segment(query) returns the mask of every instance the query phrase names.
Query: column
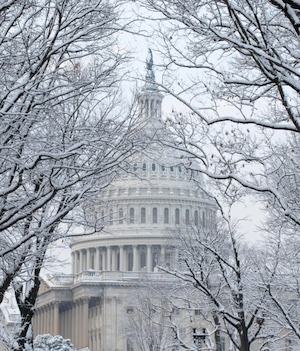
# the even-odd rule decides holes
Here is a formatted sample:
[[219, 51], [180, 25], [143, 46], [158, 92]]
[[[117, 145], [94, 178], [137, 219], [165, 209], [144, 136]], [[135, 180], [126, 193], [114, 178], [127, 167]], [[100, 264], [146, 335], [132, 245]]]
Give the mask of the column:
[[95, 249], [95, 270], [100, 270], [100, 249], [101, 248], [97, 247]]
[[83, 263], [83, 250], [79, 250], [79, 271], [82, 272], [84, 268]]
[[116, 271], [116, 250], [114, 249], [113, 248], [111, 252], [112, 260], [112, 268], [111, 266], [112, 271]]
[[52, 306], [53, 310], [53, 335], [60, 335], [60, 331], [59, 314], [59, 302], [54, 302]]
[[40, 310], [40, 323], [39, 334], [44, 334], [44, 310], [43, 306]]
[[124, 271], [124, 249], [123, 245], [120, 245], [119, 248], [120, 252], [119, 250], [120, 254], [120, 271]]
[[152, 270], [151, 263], [152, 259], [150, 258], [152, 258], [151, 253], [151, 245], [147, 245], [146, 248], [147, 252], [146, 250], [146, 270], [147, 272], [151, 272]]
[[80, 314], [80, 309], [79, 300], [76, 300], [75, 303], [75, 317], [74, 321], [76, 325], [74, 339], [74, 345], [76, 349], [77, 349], [81, 348], [80, 339], [80, 329], [82, 329]]
[[100, 249], [99, 247], [99, 251], [100, 259], [99, 257], [100, 261], [100, 270], [104, 271], [105, 270], [104, 259], [104, 249], [102, 248]]
[[83, 333], [82, 336], [82, 341], [81, 348], [88, 347], [89, 341], [89, 330], [88, 311], [89, 298], [84, 298], [82, 301], [82, 325], [85, 327], [81, 329]]
[[54, 305], [52, 302], [49, 307], [50, 313], [49, 312], [50, 320], [50, 330], [51, 330], [50, 334], [53, 335], [54, 335]]
[[107, 251], [106, 256], [107, 254], [106, 261], [106, 269], [107, 271], [111, 271], [111, 247], [109, 246], [107, 246]]
[[71, 253], [72, 267], [72, 272], [70, 273], [75, 274], [76, 274], [75, 261], [75, 253], [73, 252]]
[[47, 305], [46, 308], [46, 332], [49, 334], [51, 334], [50, 313], [51, 312], [50, 305]]
[[76, 340], [77, 322], [76, 307], [76, 303], [74, 302], [72, 303], [71, 316], [72, 325], [71, 336], [71, 340], [73, 345], [77, 348]]
[[133, 245], [133, 271], [137, 272], [138, 270], [138, 254], [137, 245]]
[[32, 318], [33, 332], [33, 337], [35, 337], [38, 333], [38, 310], [36, 309], [34, 313], [33, 320]]
[[91, 264], [90, 260], [91, 258], [91, 254], [90, 249], [86, 249], [86, 270], [89, 270], [91, 268]]
[[103, 248], [102, 253], [102, 270], [105, 271], [107, 270], [107, 250], [104, 250]]
[[160, 265], [164, 264], [165, 262], [165, 246], [161, 245], [160, 259], [159, 264]]

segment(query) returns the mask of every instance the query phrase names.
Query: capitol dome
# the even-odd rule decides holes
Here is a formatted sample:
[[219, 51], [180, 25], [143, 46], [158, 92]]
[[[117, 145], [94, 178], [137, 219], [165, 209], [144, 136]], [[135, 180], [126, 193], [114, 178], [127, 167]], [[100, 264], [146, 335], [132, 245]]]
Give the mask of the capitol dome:
[[[183, 225], [192, 225], [204, 228], [215, 221], [215, 204], [204, 190], [205, 186], [201, 175], [187, 167], [183, 158], [172, 149], [165, 147], [157, 141], [159, 136], [167, 137], [161, 120], [161, 107], [163, 96], [159, 91], [155, 79], [152, 67], [152, 55], [149, 51], [145, 84], [138, 96], [138, 100], [140, 107], [140, 118], [144, 122], [144, 132], [151, 140], [151, 133], [156, 136], [156, 141], [149, 144], [148, 148], [139, 154], [134, 156], [125, 173], [97, 195], [97, 200], [87, 207], [85, 212], [89, 214], [91, 221], [101, 222], [102, 230], [92, 235], [79, 237], [71, 245], [73, 261], [73, 274], [79, 274], [83, 271], [93, 270], [97, 271], [142, 272], [154, 272], [158, 264], [176, 262], [176, 249], [170, 244], [176, 236], [176, 229]], [[91, 232], [90, 228], [86, 228], [86, 233]]]
[[[92, 351], [104, 350], [108, 351], [125, 350], [129, 351], [121, 331], [126, 309], [125, 301], [127, 296], [144, 279], [166, 279], [165, 275], [159, 271], [159, 265], [174, 266], [178, 260], [179, 254], [176, 239], [176, 232], [183, 226], [192, 226], [205, 229], [210, 227], [215, 220], [216, 205], [206, 193], [201, 175], [194, 174], [180, 156], [172, 150], [164, 147], [156, 137], [156, 142], [149, 144], [149, 148], [131, 158], [127, 171], [107, 187], [99, 192], [93, 201], [87, 204], [84, 210], [91, 223], [97, 223], [94, 227], [86, 227], [86, 235], [75, 237], [70, 246], [72, 251], [72, 271], [71, 275], [55, 274], [42, 284], [39, 294], [34, 321], [34, 334], [49, 333], [53, 335], [59, 334], [66, 338], [70, 338], [77, 349], [88, 347]], [[154, 78], [152, 55], [149, 51], [145, 84], [138, 96], [140, 111], [140, 119], [144, 125], [145, 135], [165, 135], [161, 118], [161, 108], [163, 97], [159, 90]]]

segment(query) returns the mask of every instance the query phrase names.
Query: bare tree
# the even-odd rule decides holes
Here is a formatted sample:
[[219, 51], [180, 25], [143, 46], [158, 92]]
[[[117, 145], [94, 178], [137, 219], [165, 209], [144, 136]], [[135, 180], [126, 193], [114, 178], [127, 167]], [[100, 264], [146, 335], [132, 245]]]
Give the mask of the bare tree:
[[[39, 275], [48, 245], [52, 242], [68, 234], [72, 224], [79, 220], [77, 208], [100, 188], [105, 187], [115, 176], [124, 171], [127, 158], [140, 148], [141, 142], [137, 132], [139, 127], [134, 121], [134, 111], [119, 108], [120, 98], [118, 88], [122, 73], [122, 64], [127, 61], [126, 54], [118, 50], [116, 35], [121, 29], [118, 2], [95, 0], [81, 2], [66, 0], [18, 1], [10, 0], [0, 5], [0, 112], [1, 116], [0, 161], [0, 264], [1, 270], [0, 293], [0, 304], [9, 287], [13, 287], [21, 316], [21, 326], [16, 332], [14, 345], [9, 345], [11, 350], [31, 349], [32, 343], [31, 320], [34, 313], [34, 306], [39, 286]], [[94, 223], [94, 231], [101, 230], [101, 225]]]
[[135, 349], [141, 351], [145, 351], [172, 350], [172, 345], [174, 348], [174, 340], [170, 339], [171, 331], [169, 323], [170, 312], [159, 294], [155, 294], [151, 288], [139, 287], [130, 296], [126, 301], [123, 333], [126, 338], [128, 344]]
[[299, 221], [298, 212], [286, 198], [282, 188], [269, 180], [279, 165], [272, 164], [277, 139], [289, 140], [299, 132], [299, 58], [299, 5], [297, 1], [222, 1], [196, 1], [140, 0], [151, 11], [158, 12], [161, 16], [154, 20], [159, 24], [158, 29], [160, 41], [156, 39], [156, 47], [164, 57], [165, 77], [170, 76], [163, 85], [167, 92], [175, 96], [191, 110], [185, 114], [175, 113], [169, 122], [177, 139], [175, 147], [187, 150], [191, 158], [198, 158], [200, 171], [218, 180], [229, 180], [233, 184], [237, 183], [248, 189], [269, 194], [274, 198], [286, 218], [298, 225]]
[[[232, 344], [232, 349], [241, 351], [262, 350], [272, 344], [275, 350], [285, 344], [283, 340], [287, 335], [295, 335], [291, 325], [287, 325], [287, 318], [278, 317], [279, 305], [284, 306], [284, 310], [290, 318], [298, 316], [295, 310], [289, 311], [297, 295], [290, 291], [289, 297], [282, 288], [283, 282], [275, 287], [275, 282], [280, 281], [277, 273], [273, 276], [265, 271], [266, 267], [271, 268], [265, 250], [260, 250], [246, 244], [241, 237], [237, 235], [233, 226], [225, 222], [214, 231], [204, 231], [194, 227], [184, 228], [177, 232], [176, 236], [180, 246], [180, 267], [172, 270], [166, 267], [159, 267], [164, 271], [179, 279], [178, 285], [185, 289], [184, 293], [178, 289], [175, 300], [171, 293], [168, 299], [185, 311], [197, 311], [197, 315], [202, 317], [196, 322], [190, 324], [197, 326], [209, 325], [206, 334], [202, 335], [202, 339], [207, 341], [210, 335], [210, 344], [199, 344], [197, 349], [206, 349], [210, 347], [217, 350], [223, 350], [221, 339]], [[195, 342], [197, 342], [197, 334], [195, 334]], [[273, 285], [269, 291], [268, 286]], [[188, 349], [188, 343], [180, 343], [185, 344]], [[270, 291], [274, 296], [270, 297]], [[220, 224], [223, 219], [219, 219]]]
[[[190, 167], [216, 181], [225, 194], [238, 197], [247, 194], [254, 194], [262, 203], [270, 217], [267, 230], [273, 233], [273, 239], [269, 238], [269, 246], [274, 244], [273, 251], [264, 253], [272, 267], [268, 272], [264, 271], [263, 287], [277, 306], [282, 318], [292, 328], [294, 335], [298, 335], [299, 329], [294, 323], [295, 303], [284, 304], [284, 285], [291, 279], [296, 279], [299, 263], [296, 259], [293, 267], [284, 260], [284, 252], [292, 252], [294, 248], [289, 246], [299, 229], [299, 156], [299, 45], [299, 23], [300, 5], [298, 1], [247, 1], [223, 1], [139, 0], [140, 4], [155, 14], [148, 17], [157, 22], [154, 47], [163, 56], [164, 81], [161, 88], [175, 97], [188, 108], [183, 112], [175, 111], [166, 122], [172, 131], [173, 139], [168, 139], [167, 144], [185, 153], [191, 162]], [[265, 263], [256, 260], [253, 264], [260, 271]], [[275, 243], [280, 244], [279, 257], [273, 256], [276, 247]], [[297, 283], [292, 290], [297, 295]], [[240, 252], [241, 260], [247, 259]], [[233, 306], [238, 302], [232, 300]], [[283, 283], [278, 285], [274, 281]]]

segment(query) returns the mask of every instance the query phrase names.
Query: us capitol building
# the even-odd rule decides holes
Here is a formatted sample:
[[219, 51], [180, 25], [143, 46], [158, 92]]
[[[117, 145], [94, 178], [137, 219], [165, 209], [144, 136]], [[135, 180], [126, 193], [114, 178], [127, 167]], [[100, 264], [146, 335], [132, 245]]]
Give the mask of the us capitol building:
[[[69, 338], [77, 349], [88, 347], [92, 351], [113, 351], [120, 350], [130, 351], [122, 330], [123, 323], [126, 312], [126, 298], [139, 284], [143, 279], [164, 280], [167, 276], [157, 269], [160, 264], [172, 265], [178, 258], [178, 251], [173, 236], [179, 226], [192, 223], [196, 225], [203, 226], [213, 220], [216, 210], [214, 203], [201, 189], [197, 188], [192, 180], [190, 171], [171, 156], [173, 151], [159, 149], [159, 160], [153, 152], [140, 154], [138, 158], [133, 159], [130, 172], [116, 180], [98, 195], [99, 201], [93, 210], [105, 223], [103, 230], [91, 235], [76, 237], [71, 244], [72, 266], [72, 275], [56, 274], [43, 281], [40, 289], [33, 326], [35, 336], [41, 334], [61, 335], [65, 338]], [[138, 96], [142, 119], [149, 122], [152, 129], [160, 125], [162, 100], [163, 96], [159, 91], [154, 79], [152, 55], [150, 49], [146, 64], [147, 70], [145, 84]]]

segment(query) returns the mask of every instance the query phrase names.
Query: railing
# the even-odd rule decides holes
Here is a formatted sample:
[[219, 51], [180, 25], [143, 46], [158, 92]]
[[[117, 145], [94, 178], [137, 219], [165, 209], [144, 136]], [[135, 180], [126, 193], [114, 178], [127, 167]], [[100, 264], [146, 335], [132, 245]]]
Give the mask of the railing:
[[56, 274], [52, 276], [49, 280], [54, 286], [70, 286], [75, 283], [82, 282], [131, 282], [151, 279], [152, 280], [158, 280], [160, 281], [165, 280], [169, 280], [173, 277], [161, 272], [131, 272], [109, 271], [103, 271], [87, 270], [79, 273], [75, 275]]

